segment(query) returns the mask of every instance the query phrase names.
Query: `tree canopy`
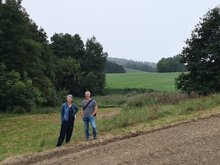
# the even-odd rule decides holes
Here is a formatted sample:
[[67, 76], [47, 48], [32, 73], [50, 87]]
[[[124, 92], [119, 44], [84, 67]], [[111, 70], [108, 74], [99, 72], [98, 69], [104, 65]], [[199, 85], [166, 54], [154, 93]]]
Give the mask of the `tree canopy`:
[[[0, 60], [2, 64], [6, 66], [5, 72], [17, 75], [18, 79], [13, 79], [14, 83], [19, 79], [19, 81], [25, 81], [25, 79], [30, 79], [32, 84], [38, 91], [38, 95], [40, 95], [43, 99], [44, 104], [54, 104], [54, 88], [53, 83], [54, 77], [53, 70], [54, 66], [52, 60], [53, 62], [53, 56], [49, 48], [46, 34], [42, 29], [38, 29], [38, 26], [30, 19], [28, 15], [19, 3], [22, 1], [8, 0], [0, 4]], [[25, 93], [23, 97], [29, 97]], [[20, 106], [23, 106], [22, 101]], [[37, 104], [39, 102], [34, 102]]]
[[167, 58], [162, 58], [157, 64], [157, 68], [158, 72], [185, 72], [186, 70], [185, 66], [181, 63], [180, 62], [181, 56], [179, 55], [176, 56]]
[[82, 95], [87, 88], [96, 94], [101, 94], [103, 91], [105, 83], [105, 79], [104, 68], [107, 56], [103, 49], [102, 45], [93, 37], [84, 44], [79, 35], [63, 34], [55, 34], [51, 39], [51, 43], [48, 41], [47, 36], [43, 29], [38, 27], [29, 17], [29, 16], [25, 10], [21, 5], [21, 0], [8, 0], [4, 1], [0, 1], [0, 84], [0, 111], [17, 111], [21, 112], [25, 111], [29, 111], [33, 108], [40, 105], [56, 105], [59, 101], [60, 96], [62, 92], [65, 92], [64, 96], [69, 92], [77, 96]]
[[104, 68], [106, 64], [107, 53], [103, 51], [102, 45], [97, 41], [95, 37], [87, 40], [85, 45], [78, 34], [74, 35], [67, 34], [54, 34], [51, 38], [51, 42], [50, 47], [52, 51], [56, 58], [57, 63], [56, 64], [57, 69], [56, 70], [56, 88], [59, 90], [69, 90], [73, 95], [81, 96], [85, 90], [91, 90], [95, 94], [102, 94], [104, 89], [105, 83], [105, 77]]
[[201, 20], [192, 33], [191, 38], [186, 41], [187, 46], [183, 50], [181, 54], [181, 61], [186, 67], [189, 72], [187, 73], [183, 73], [177, 78], [176, 82], [177, 88], [189, 94], [194, 93], [201, 95], [207, 95], [211, 93], [218, 92], [220, 91], [220, 8], [214, 8], [207, 13]]

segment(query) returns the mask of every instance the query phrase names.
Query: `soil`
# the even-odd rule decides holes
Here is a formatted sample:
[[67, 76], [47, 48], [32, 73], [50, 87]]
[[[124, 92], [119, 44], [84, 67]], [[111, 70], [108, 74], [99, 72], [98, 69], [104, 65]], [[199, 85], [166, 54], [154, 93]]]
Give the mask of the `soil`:
[[69, 147], [63, 147], [43, 153], [26, 155], [20, 157], [8, 159], [1, 163], [6, 164], [19, 164], [23, 165], [27, 164], [46, 165], [55, 165], [59, 164], [66, 165], [72, 164], [87, 165], [89, 164], [94, 165], [122, 165], [126, 164], [139, 165], [147, 165], [145, 164], [154, 165], [174, 165], [178, 164], [185, 165], [194, 165], [198, 164], [211, 165], [220, 165], [220, 115], [180, 124], [139, 135], [132, 135], [135, 137], [128, 136], [121, 139], [115, 139], [108, 141], [99, 140]]

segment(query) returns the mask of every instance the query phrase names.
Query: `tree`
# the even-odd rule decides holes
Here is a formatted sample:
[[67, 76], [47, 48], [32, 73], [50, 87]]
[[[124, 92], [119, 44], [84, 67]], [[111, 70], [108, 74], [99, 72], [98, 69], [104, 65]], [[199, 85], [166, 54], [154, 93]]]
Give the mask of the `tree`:
[[14, 70], [19, 73], [22, 79], [25, 77], [24, 72], [30, 78], [34, 87], [41, 91], [42, 96], [45, 100], [45, 104], [53, 103], [54, 97], [54, 87], [53, 83], [54, 77], [53, 66], [54, 68], [53, 58], [54, 58], [49, 48], [46, 34], [42, 29], [38, 29], [38, 27], [29, 17], [25, 10], [21, 5], [21, 0], [6, 0], [5, 3], [0, 3], [0, 61], [6, 65], [8, 71]]
[[192, 33], [191, 38], [186, 41], [187, 46], [183, 50], [181, 56], [181, 61], [186, 67], [189, 72], [187, 73], [183, 73], [177, 78], [176, 83], [177, 88], [189, 94], [192, 93], [196, 93], [200, 95], [207, 95], [211, 93], [218, 92], [220, 91], [220, 8], [215, 8], [209, 11], [204, 17]]
[[97, 42], [95, 37], [91, 37], [93, 38], [87, 40], [85, 50], [85, 55], [81, 64], [82, 69], [87, 73], [92, 72], [103, 72], [103, 70], [106, 64], [106, 59], [108, 55], [107, 53], [103, 51], [103, 48], [101, 44]]
[[51, 38], [52, 43], [51, 44], [51, 48], [53, 52], [56, 57], [61, 58], [71, 57], [77, 60], [82, 59], [82, 58], [85, 53], [84, 44], [81, 38], [78, 34], [76, 34], [73, 36], [67, 33], [65, 34], [61, 34], [63, 33], [57, 34], [56, 32]]
[[94, 90], [93, 93], [99, 94], [103, 92], [105, 83], [105, 75], [103, 71], [104, 69], [107, 53], [103, 52], [103, 48], [101, 44], [97, 42], [95, 38], [88, 40], [85, 46], [79, 35], [61, 34], [55, 34], [51, 39], [51, 43], [48, 42], [47, 36], [43, 29], [38, 27], [29, 17], [25, 10], [21, 5], [21, 0], [6, 0], [4, 1], [0, 1], [0, 79], [0, 110], [9, 110], [18, 112], [29, 111], [35, 106], [48, 105], [56, 105], [59, 97], [58, 94], [64, 91], [65, 89], [76, 95], [82, 95], [85, 89], [90, 89]]
[[104, 93], [105, 79], [105, 74], [101, 72], [90, 72], [87, 74], [83, 73], [80, 78], [81, 96], [86, 90], [90, 90], [94, 95], [98, 94], [102, 94]]
[[162, 58], [157, 64], [157, 68], [158, 72], [185, 72], [186, 70], [185, 66], [181, 63], [180, 62], [181, 56], [179, 55], [176, 56], [167, 58]]
[[78, 62], [73, 58], [69, 57], [65, 58], [62, 58], [58, 60], [57, 59], [56, 76], [56, 87], [59, 91], [62, 90], [67, 90], [71, 93], [75, 95], [79, 95], [80, 92], [79, 87], [79, 78], [81, 73], [80, 72], [80, 66]]
[[82, 70], [83, 71], [82, 75], [81, 84], [83, 84], [82, 87], [82, 91], [89, 90], [90, 90], [95, 94], [101, 94], [104, 92], [105, 82], [105, 77], [104, 68], [106, 64], [106, 60], [108, 55], [107, 53], [103, 51], [103, 48], [101, 44], [97, 42], [95, 37], [91, 37], [93, 38], [87, 40], [85, 50], [85, 55], [81, 64]]
[[[56, 87], [58, 90], [65, 89], [70, 91], [78, 96], [81, 96], [85, 90], [90, 89], [93, 93], [98, 94], [103, 93], [105, 82], [105, 76], [104, 69], [106, 61], [107, 53], [103, 52], [103, 48], [101, 44], [96, 41], [95, 37], [88, 39], [85, 45], [78, 34], [73, 36], [69, 34], [64, 34], [55, 34], [51, 39], [51, 43], [50, 48], [51, 46], [52, 51], [56, 57], [57, 65], [56, 64], [57, 69], [56, 76]], [[74, 68], [67, 73], [66, 69], [72, 67]], [[72, 85], [71, 87], [70, 82]]]
[[31, 79], [30, 80], [24, 72], [24, 78], [21, 77], [20, 73], [19, 73], [14, 70], [8, 72], [6, 67], [4, 64], [0, 64], [0, 111], [12, 111], [18, 113], [22, 113], [26, 111], [30, 111], [32, 109], [37, 105], [41, 105], [45, 100], [42, 98], [41, 93], [37, 88], [33, 87]]

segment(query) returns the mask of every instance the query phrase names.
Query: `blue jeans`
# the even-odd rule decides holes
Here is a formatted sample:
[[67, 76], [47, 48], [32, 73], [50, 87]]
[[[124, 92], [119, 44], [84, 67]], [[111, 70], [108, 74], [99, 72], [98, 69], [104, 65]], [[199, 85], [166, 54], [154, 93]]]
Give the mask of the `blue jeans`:
[[89, 140], [90, 136], [89, 129], [89, 122], [91, 124], [93, 131], [93, 135], [94, 139], [96, 139], [97, 133], [96, 129], [96, 125], [94, 116], [90, 115], [92, 116], [87, 117], [83, 117], [84, 126], [86, 135], [86, 139]]

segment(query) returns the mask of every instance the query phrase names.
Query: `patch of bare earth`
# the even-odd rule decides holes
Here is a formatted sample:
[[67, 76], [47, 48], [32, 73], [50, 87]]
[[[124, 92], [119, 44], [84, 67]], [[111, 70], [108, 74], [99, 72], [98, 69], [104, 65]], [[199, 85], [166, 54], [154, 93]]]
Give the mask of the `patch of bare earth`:
[[79, 164], [84, 165], [91, 164], [95, 165], [102, 164], [111, 165], [118, 164], [155, 164], [159, 165], [161, 164], [165, 165], [172, 164], [190, 165], [195, 164], [220, 165], [220, 116], [216, 115], [211, 117], [181, 124], [156, 131], [153, 131], [149, 133], [134, 137], [125, 137], [125, 139], [105, 142], [98, 141], [93, 144], [82, 144], [71, 147], [61, 148], [55, 150], [33, 155], [26, 155], [24, 156], [6, 160], [1, 164], [39, 164], [43, 165], [66, 164]]

